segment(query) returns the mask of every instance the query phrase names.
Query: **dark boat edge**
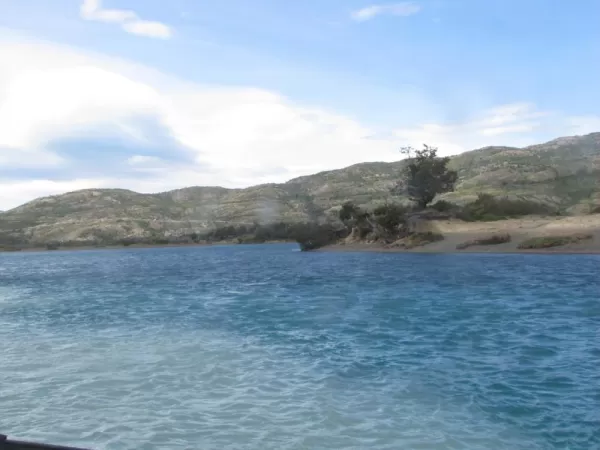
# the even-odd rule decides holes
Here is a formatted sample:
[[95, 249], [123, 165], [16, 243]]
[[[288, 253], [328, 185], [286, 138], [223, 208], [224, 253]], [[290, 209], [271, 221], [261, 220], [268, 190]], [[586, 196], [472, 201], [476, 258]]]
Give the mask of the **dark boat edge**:
[[8, 439], [9, 438], [5, 435], [0, 434], [0, 450], [92, 450], [78, 447], [73, 447], [56, 445], [32, 442]]

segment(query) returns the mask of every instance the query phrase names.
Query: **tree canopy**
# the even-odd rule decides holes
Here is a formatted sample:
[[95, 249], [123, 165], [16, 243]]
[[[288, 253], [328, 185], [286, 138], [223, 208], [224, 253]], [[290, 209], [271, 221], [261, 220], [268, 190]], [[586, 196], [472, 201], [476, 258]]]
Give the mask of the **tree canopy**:
[[401, 150], [402, 153], [408, 156], [407, 164], [404, 169], [399, 187], [410, 199], [416, 203], [419, 208], [425, 208], [439, 194], [453, 191], [458, 177], [458, 172], [448, 169], [449, 157], [439, 157], [437, 153], [438, 149], [425, 144], [422, 150], [416, 150], [411, 147], [406, 147]]

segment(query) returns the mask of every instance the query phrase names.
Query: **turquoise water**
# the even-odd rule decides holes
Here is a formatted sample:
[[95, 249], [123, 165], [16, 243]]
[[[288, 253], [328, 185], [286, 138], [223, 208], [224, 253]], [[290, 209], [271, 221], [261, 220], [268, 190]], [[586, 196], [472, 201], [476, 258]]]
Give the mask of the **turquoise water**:
[[21, 438], [107, 449], [600, 449], [600, 258], [596, 256], [345, 254], [303, 254], [288, 245], [195, 248], [177, 248], [0, 255], [0, 432]]

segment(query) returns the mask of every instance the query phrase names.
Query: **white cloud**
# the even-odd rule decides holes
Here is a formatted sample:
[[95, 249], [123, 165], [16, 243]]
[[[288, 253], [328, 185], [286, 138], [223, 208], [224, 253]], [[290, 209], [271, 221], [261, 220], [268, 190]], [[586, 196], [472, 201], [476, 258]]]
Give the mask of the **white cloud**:
[[600, 130], [600, 117], [589, 117], [585, 119], [566, 116], [558, 112], [538, 110], [534, 104], [526, 103], [513, 103], [478, 112], [475, 116], [462, 122], [441, 124], [425, 124], [415, 127], [396, 129], [393, 133], [395, 138], [413, 146], [420, 146], [424, 143], [438, 147], [442, 155], [451, 155], [492, 145], [503, 145], [521, 147], [539, 143], [545, 139], [564, 135], [583, 134]]
[[[206, 184], [239, 187], [264, 182], [284, 181], [292, 177], [360, 162], [366, 159], [393, 160], [398, 154], [392, 141], [368, 139], [374, 131], [347, 117], [312, 107], [297, 105], [276, 93], [254, 88], [213, 87], [187, 83], [161, 74], [151, 69], [55, 45], [36, 42], [4, 41], [0, 40], [0, 83], [4, 88], [0, 100], [0, 156], [4, 169], [16, 166], [18, 160], [34, 151], [56, 165], [61, 163], [61, 158], [52, 152], [47, 144], [60, 139], [90, 136], [102, 143], [102, 132], [112, 129], [140, 144], [157, 149], [158, 144], [152, 140], [157, 123], [175, 143], [176, 148], [159, 150], [180, 152], [193, 164], [177, 165], [150, 159], [141, 154], [126, 161], [128, 155], [123, 158], [132, 171], [155, 169], [153, 178], [141, 180], [135, 177], [112, 179], [109, 170], [101, 186], [126, 187], [146, 192]], [[0, 210], [15, 205], [26, 197], [59, 191], [62, 184], [33, 179], [36, 189], [25, 189], [29, 181], [4, 183], [0, 184]], [[141, 118], [152, 118], [151, 129]], [[89, 186], [98, 186], [98, 179], [88, 181]]]
[[84, 0], [80, 8], [80, 14], [83, 19], [95, 21], [99, 21], [109, 23], [115, 23], [119, 24], [129, 20], [137, 20], [138, 18], [136, 13], [130, 10], [110, 9], [103, 9], [101, 5], [101, 0]]
[[127, 163], [133, 166], [142, 166], [155, 165], [158, 163], [162, 162], [161, 158], [156, 157], [152, 156], [142, 155], [135, 155], [127, 159]]
[[351, 12], [351, 18], [356, 21], [361, 22], [370, 20], [380, 15], [389, 14], [387, 15], [402, 16], [410, 16], [416, 14], [421, 10], [421, 6], [414, 2], [400, 2], [402, 3], [388, 4], [384, 5], [380, 4], [375, 5], [371, 5], [355, 11]]
[[123, 29], [132, 34], [143, 36], [167, 39], [171, 36], [171, 28], [160, 22], [153, 21], [135, 20], [137, 21], [127, 22], [123, 24]]
[[292, 167], [291, 173], [325, 169], [335, 165], [357, 163], [368, 154], [373, 157], [388, 158], [397, 155], [388, 142], [367, 139], [374, 131], [346, 117], [314, 108], [297, 105], [272, 92], [251, 88], [221, 88], [190, 84], [168, 77], [158, 79], [150, 70], [120, 62], [99, 59], [56, 46], [50, 53], [56, 57], [52, 62], [42, 57], [49, 54], [48, 46], [31, 44], [4, 45], [0, 42], [0, 49], [6, 57], [0, 60], [0, 74], [4, 67], [12, 66], [11, 75], [4, 82], [6, 96], [0, 103], [0, 121], [6, 128], [0, 135], [0, 147], [47, 150], [45, 143], [60, 138], [76, 136], [95, 127], [113, 127], [127, 133], [134, 140], [149, 143], [148, 132], [135, 119], [139, 117], [152, 117], [167, 130], [168, 134], [200, 164], [210, 164], [213, 168], [221, 170], [223, 182], [232, 186], [255, 181], [244, 175], [249, 171], [283, 166]]
[[76, 65], [69, 67], [55, 67], [42, 70], [24, 70], [18, 78], [11, 79], [6, 87], [5, 99], [0, 106], [0, 122], [5, 128], [0, 136], [0, 146], [15, 148], [37, 148], [49, 139], [62, 136], [68, 127], [71, 133], [90, 124], [97, 124], [105, 122], [117, 122], [133, 114], [155, 110], [159, 97], [150, 87], [131, 80], [119, 74], [98, 66], [88, 65]]
[[86, 20], [117, 24], [121, 25], [122, 29], [129, 33], [137, 35], [156, 38], [167, 39], [171, 37], [172, 31], [170, 27], [160, 22], [143, 20], [139, 18], [135, 12], [130, 10], [114, 9], [106, 9], [102, 8], [101, 0], [83, 0], [80, 10], [80, 16]]
[[[438, 146], [443, 154], [453, 154], [493, 144], [522, 146], [539, 142], [544, 136], [554, 137], [593, 127], [600, 119], [596, 117], [577, 118], [538, 109], [533, 104], [519, 103], [474, 113], [472, 117], [459, 123], [435, 123], [399, 128], [382, 137], [379, 131], [346, 116], [317, 107], [297, 104], [274, 92], [254, 88], [206, 86], [185, 82], [138, 65], [46, 43], [4, 40], [0, 39], [0, 87], [0, 168], [55, 167], [72, 174], [72, 179], [58, 182], [42, 179], [0, 180], [0, 209], [6, 209], [36, 197], [86, 187], [122, 187], [144, 192], [156, 192], [192, 185], [221, 185], [229, 187], [242, 187], [265, 182], [281, 182], [293, 177], [338, 168], [365, 161], [392, 161], [400, 158], [399, 148], [404, 145], [419, 146], [424, 143]], [[75, 162], [53, 153], [47, 143], [74, 137], [92, 138], [99, 143], [110, 130], [117, 131], [140, 148], [138, 155], [124, 154], [118, 176], [108, 170], [95, 178], [82, 179]], [[155, 139], [157, 126], [174, 142], [170, 148]], [[170, 152], [177, 152], [177, 158], [168, 158]]]

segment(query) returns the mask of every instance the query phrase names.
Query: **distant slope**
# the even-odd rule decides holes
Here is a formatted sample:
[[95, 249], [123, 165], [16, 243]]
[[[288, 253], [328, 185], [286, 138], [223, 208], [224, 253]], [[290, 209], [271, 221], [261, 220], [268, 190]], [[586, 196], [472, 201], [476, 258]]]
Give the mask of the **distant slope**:
[[491, 147], [458, 155], [452, 161], [453, 167], [458, 170], [461, 181], [455, 194], [449, 197], [460, 199], [484, 190], [490, 193], [500, 195], [522, 196], [551, 202], [565, 210], [575, 213], [585, 212], [591, 204], [600, 204], [600, 133], [595, 133], [584, 136], [560, 138], [544, 144], [527, 147], [522, 149], [503, 147]]
[[[120, 189], [91, 189], [38, 199], [0, 214], [0, 243], [15, 240], [37, 243], [52, 241], [83, 241], [107, 238], [169, 236], [200, 231], [227, 223], [243, 223], [283, 221], [292, 222], [322, 220], [333, 213], [340, 204], [350, 200], [360, 205], [370, 206], [387, 201], [399, 201], [389, 194], [404, 163], [400, 161], [392, 163], [365, 163], [294, 179], [282, 184], [259, 185], [245, 189], [227, 189], [219, 187], [191, 187], [158, 194], [142, 194]], [[444, 196], [453, 201], [466, 202], [481, 192], [507, 196], [532, 198], [551, 203], [572, 214], [583, 214], [600, 205], [600, 132], [583, 136], [567, 137], [524, 148], [489, 147], [461, 154], [452, 159], [451, 164], [460, 174], [456, 192]]]

